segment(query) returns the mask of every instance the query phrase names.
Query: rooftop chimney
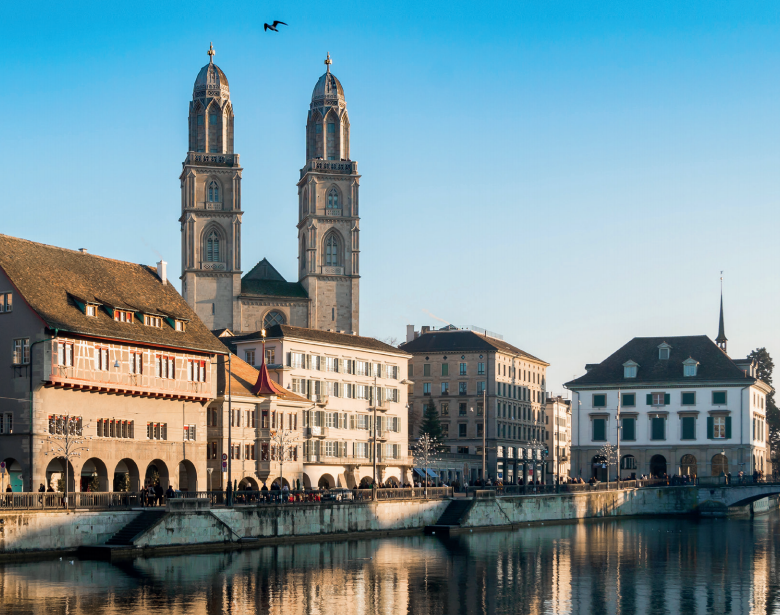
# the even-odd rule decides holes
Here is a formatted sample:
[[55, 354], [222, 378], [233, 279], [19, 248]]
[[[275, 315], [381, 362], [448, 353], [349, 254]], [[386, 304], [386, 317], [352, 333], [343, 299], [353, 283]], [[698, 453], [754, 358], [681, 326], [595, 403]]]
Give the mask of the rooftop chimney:
[[88, 253], [88, 250], [85, 248], [79, 248], [79, 251], [84, 254]]
[[163, 284], [167, 284], [167, 264], [163, 259], [157, 263], [157, 272], [160, 279]]
[[415, 337], [414, 325], [407, 325], [406, 340], [408, 342], [412, 341], [416, 338]]
[[421, 328], [421, 334], [425, 334], [429, 332], [431, 327], [423, 325]]

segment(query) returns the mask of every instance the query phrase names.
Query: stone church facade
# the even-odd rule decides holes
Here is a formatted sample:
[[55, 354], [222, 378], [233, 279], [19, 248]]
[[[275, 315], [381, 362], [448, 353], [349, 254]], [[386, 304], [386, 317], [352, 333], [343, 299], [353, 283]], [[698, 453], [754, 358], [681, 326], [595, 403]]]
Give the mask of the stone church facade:
[[234, 333], [247, 333], [280, 324], [352, 334], [359, 334], [359, 178], [356, 162], [350, 159], [350, 126], [342, 84], [330, 71], [331, 57], [325, 59], [326, 71], [315, 84], [306, 126], [306, 159], [298, 184], [298, 281], [289, 283], [265, 258], [243, 276], [241, 260], [241, 183], [243, 170], [234, 149], [234, 115], [226, 75], [213, 61], [214, 49], [209, 49], [210, 62], [197, 74], [189, 114], [189, 148], [180, 178], [182, 195], [182, 295], [210, 330], [228, 329]]

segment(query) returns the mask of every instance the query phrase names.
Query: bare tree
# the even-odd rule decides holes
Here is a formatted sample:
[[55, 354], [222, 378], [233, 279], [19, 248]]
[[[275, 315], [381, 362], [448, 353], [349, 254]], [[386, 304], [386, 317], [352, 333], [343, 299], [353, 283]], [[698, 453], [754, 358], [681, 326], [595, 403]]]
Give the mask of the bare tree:
[[270, 430], [269, 434], [272, 447], [271, 458], [280, 462], [280, 489], [284, 487], [283, 468], [284, 461], [293, 460], [297, 446], [296, 442], [300, 439], [300, 434], [296, 430], [292, 430], [281, 428]]
[[[619, 461], [617, 457], [617, 450], [611, 443], [607, 442], [604, 446], [602, 446], [598, 453], [598, 455], [604, 458], [607, 465], [607, 483], [609, 483], [609, 475], [610, 469], [612, 464], [617, 464]], [[618, 467], [618, 477], [620, 471]]]
[[428, 469], [434, 462], [438, 461], [441, 448], [441, 442], [427, 433], [423, 433], [414, 444], [410, 447], [416, 462], [423, 466], [425, 473], [425, 480], [424, 484], [425, 492], [425, 497], [427, 498]]
[[48, 435], [50, 450], [44, 454], [49, 455], [56, 459], [64, 458], [65, 473], [64, 488], [64, 507], [68, 509], [68, 468], [71, 458], [81, 457], [81, 452], [88, 452], [87, 438], [83, 437], [83, 426], [79, 423], [80, 419], [68, 416], [55, 418], [49, 429], [54, 431]]

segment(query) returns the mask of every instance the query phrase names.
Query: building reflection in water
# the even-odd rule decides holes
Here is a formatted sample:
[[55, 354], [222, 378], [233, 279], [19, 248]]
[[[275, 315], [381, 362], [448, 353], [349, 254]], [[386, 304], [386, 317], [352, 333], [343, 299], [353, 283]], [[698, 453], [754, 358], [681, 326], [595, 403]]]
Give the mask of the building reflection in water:
[[142, 559], [120, 564], [66, 560], [7, 564], [0, 567], [0, 613], [84, 615], [263, 613], [294, 615], [411, 614], [596, 613], [600, 614], [665, 613], [764, 613], [776, 610], [780, 602], [773, 533], [780, 522], [779, 513], [752, 520], [715, 520], [647, 519], [521, 528], [514, 532], [477, 532], [445, 540], [421, 536], [329, 543], [286, 545], [237, 552]]

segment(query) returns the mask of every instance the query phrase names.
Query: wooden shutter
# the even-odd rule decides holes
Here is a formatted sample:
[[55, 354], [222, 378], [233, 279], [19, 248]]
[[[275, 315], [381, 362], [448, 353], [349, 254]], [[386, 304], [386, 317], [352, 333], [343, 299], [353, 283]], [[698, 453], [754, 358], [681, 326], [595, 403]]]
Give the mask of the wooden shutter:
[[635, 419], [631, 418], [623, 418], [622, 421], [622, 440], [635, 440]]
[[714, 422], [713, 417], [709, 416], [711, 417], [707, 417], [707, 438], [709, 439], [713, 439], [714, 426]]
[[649, 392], [646, 396], [646, 404], [648, 405], [652, 405], [652, 394], [650, 393]]
[[731, 422], [732, 420], [730, 416], [725, 417], [726, 439], [731, 439], [732, 435], [732, 431]]
[[670, 403], [670, 394], [666, 393], [664, 395], [664, 403], [665, 405], [669, 405]]

